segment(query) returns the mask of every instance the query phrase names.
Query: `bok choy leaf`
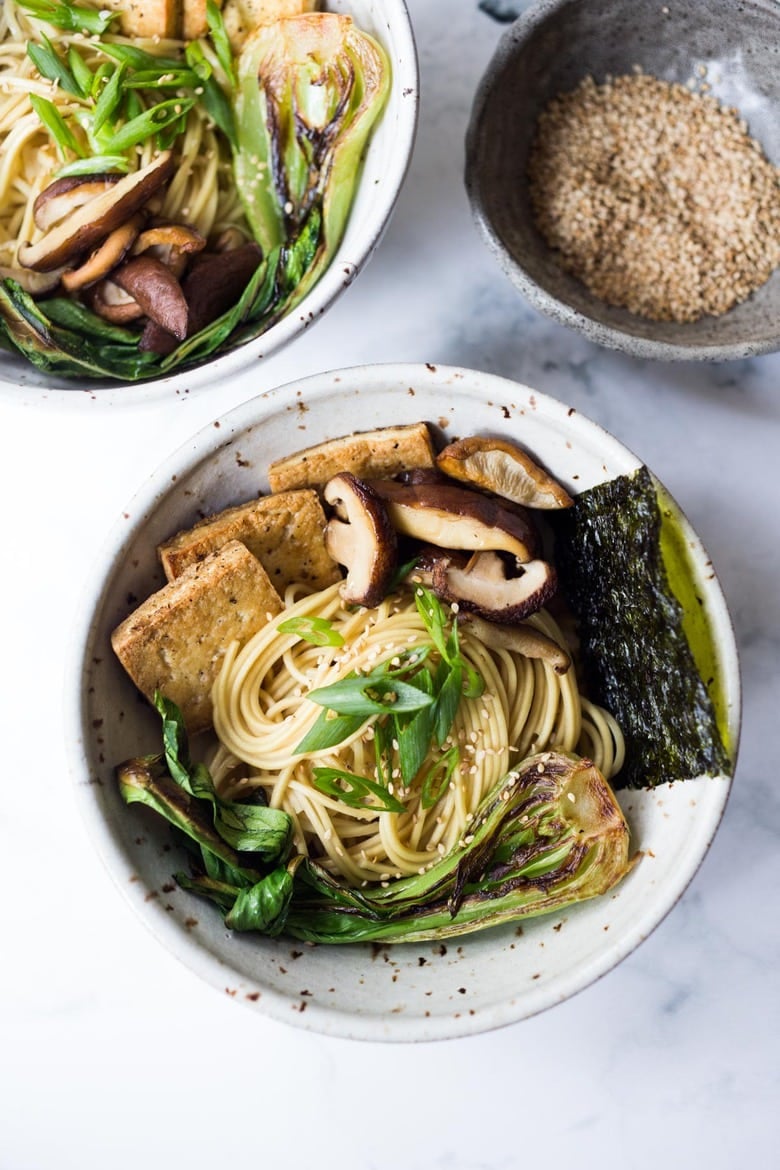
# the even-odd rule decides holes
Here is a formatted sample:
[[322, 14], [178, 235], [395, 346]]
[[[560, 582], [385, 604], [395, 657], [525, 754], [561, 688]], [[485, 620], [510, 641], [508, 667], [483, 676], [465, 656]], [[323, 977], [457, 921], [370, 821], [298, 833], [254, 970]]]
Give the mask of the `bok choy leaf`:
[[127, 761], [116, 770], [120, 791], [127, 803], [141, 802], [169, 821], [189, 842], [194, 860], [193, 872], [174, 874], [180, 886], [217, 904], [229, 929], [287, 935], [312, 942], [409, 941], [443, 938], [554, 911], [606, 892], [622, 879], [632, 866], [627, 823], [607, 782], [590, 762], [563, 753], [545, 752], [529, 757], [505, 776], [485, 798], [457, 847], [423, 873], [358, 890], [331, 876], [313, 859], [290, 854], [291, 819], [285, 813], [248, 802], [223, 800], [216, 792], [207, 769], [190, 761], [182, 719], [174, 705], [159, 697], [156, 704], [163, 719], [164, 753]]
[[236, 109], [238, 144], [234, 167], [237, 186], [256, 239], [267, 252], [296, 237], [314, 206], [321, 209], [323, 227], [321, 253], [295, 294], [299, 298], [315, 280], [340, 242], [359, 175], [362, 156], [370, 133], [385, 104], [390, 84], [390, 69], [384, 50], [373, 38], [356, 28], [350, 17], [317, 12], [260, 26], [249, 38], [238, 59]]

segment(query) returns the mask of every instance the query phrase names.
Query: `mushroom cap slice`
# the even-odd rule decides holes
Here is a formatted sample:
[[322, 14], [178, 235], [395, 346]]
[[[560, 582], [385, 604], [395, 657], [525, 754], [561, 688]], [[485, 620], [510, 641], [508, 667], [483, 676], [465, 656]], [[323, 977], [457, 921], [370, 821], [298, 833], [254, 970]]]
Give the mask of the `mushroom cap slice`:
[[238, 301], [263, 259], [263, 252], [256, 243], [245, 243], [238, 248], [222, 252], [202, 252], [195, 256], [182, 284], [190, 315], [190, 333], [197, 332], [232, 307]]
[[479, 642], [493, 649], [506, 650], [520, 654], [527, 658], [539, 659], [549, 663], [557, 674], [562, 675], [568, 672], [571, 665], [571, 658], [568, 652], [545, 633], [524, 621], [512, 624], [487, 620], [475, 612], [461, 611], [458, 617], [458, 626], [474, 636]]
[[452, 483], [425, 483], [403, 484], [383, 480], [372, 481], [372, 485], [385, 502], [390, 520], [398, 532], [442, 548], [470, 550], [496, 550], [510, 552], [521, 561], [531, 561], [536, 554], [539, 543], [538, 534], [526, 512], [503, 508], [496, 499]]
[[114, 230], [106, 238], [81, 266], [67, 271], [62, 276], [62, 285], [69, 292], [76, 291], [94, 284], [106, 276], [120, 263], [138, 235], [142, 222], [142, 216], [134, 216], [124, 224]]
[[156, 191], [168, 181], [175, 169], [172, 151], [166, 151], [153, 160], [149, 165], [110, 184], [106, 190], [76, 207], [63, 217], [34, 244], [26, 244], [19, 248], [18, 261], [25, 267], [46, 272], [70, 263], [94, 247], [139, 210]]
[[450, 477], [467, 482], [526, 507], [545, 509], [557, 509], [572, 506], [573, 500], [566, 490], [519, 447], [503, 439], [477, 436], [454, 441], [437, 455], [437, 466]]
[[185, 224], [169, 223], [154, 225], [140, 232], [133, 244], [131, 251], [132, 256], [148, 253], [166, 265], [178, 279], [182, 276], [187, 265], [189, 255], [200, 252], [205, 248], [207, 241], [199, 232]]
[[369, 485], [349, 472], [343, 472], [330, 479], [323, 489], [324, 499], [336, 510], [336, 515], [329, 520], [325, 532], [326, 549], [330, 556], [347, 569], [347, 575], [340, 592], [345, 601], [371, 608], [379, 604], [387, 593], [396, 566], [397, 556], [397, 538], [382, 501]]
[[167, 267], [158, 260], [144, 254], [124, 263], [112, 273], [112, 281], [132, 297], [142, 309], [145, 315], [160, 325], [169, 333], [181, 341], [187, 336], [188, 308], [180, 284]]
[[65, 177], [56, 180], [47, 186], [36, 198], [33, 205], [33, 218], [36, 225], [41, 231], [47, 231], [77, 208], [103, 194], [123, 177], [119, 172]]
[[493, 550], [473, 555], [465, 565], [455, 554], [443, 555], [434, 567], [433, 588], [438, 596], [451, 603], [458, 603], [459, 607], [476, 613], [490, 621], [514, 624], [542, 608], [555, 592], [557, 587], [557, 577], [554, 567], [547, 562], [537, 559], [522, 564], [520, 576], [507, 577], [504, 561]]
[[131, 295], [122, 289], [110, 279], [106, 278], [86, 290], [86, 300], [93, 312], [105, 319], [116, 324], [127, 324], [144, 316], [144, 311]]

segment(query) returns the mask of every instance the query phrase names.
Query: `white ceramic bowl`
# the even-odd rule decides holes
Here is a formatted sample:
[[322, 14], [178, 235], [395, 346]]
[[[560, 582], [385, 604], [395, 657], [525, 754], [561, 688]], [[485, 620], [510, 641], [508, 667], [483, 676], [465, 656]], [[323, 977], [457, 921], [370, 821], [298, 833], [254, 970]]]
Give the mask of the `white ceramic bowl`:
[[416, 132], [419, 103], [419, 73], [413, 33], [405, 0], [326, 0], [325, 9], [351, 15], [360, 28], [376, 37], [388, 53], [393, 70], [391, 91], [382, 118], [372, 133], [343, 239], [325, 273], [304, 300], [296, 308], [258, 338], [186, 371], [140, 383], [57, 378], [0, 349], [0, 393], [12, 394], [24, 386], [28, 400], [32, 389], [48, 400], [85, 390], [99, 391], [104, 399], [123, 394], [129, 389], [135, 399], [222, 383], [228, 377], [285, 346], [318, 320], [352, 282], [374, 252], [391, 217], [411, 159]]
[[[620, 797], [642, 860], [611, 894], [551, 916], [524, 921], [521, 937], [512, 925], [449, 941], [383, 948], [386, 962], [368, 945], [306, 947], [292, 942], [229, 934], [217, 910], [173, 887], [169, 876], [177, 866], [164, 823], [144, 820], [144, 810], [126, 808], [118, 794], [112, 766], [130, 756], [159, 750], [159, 720], [140, 699], [110, 650], [109, 633], [127, 611], [127, 597], [143, 598], [162, 583], [155, 545], [205, 512], [250, 498], [266, 487], [265, 470], [271, 458], [343, 432], [345, 419], [354, 430], [426, 419], [453, 435], [485, 431], [517, 437], [574, 492], [636, 468], [640, 461], [610, 435], [561, 403], [507, 380], [467, 370], [419, 365], [368, 366], [324, 374], [273, 390], [237, 408], [176, 452], [128, 506], [109, 540], [101, 563], [88, 579], [69, 672], [80, 680], [68, 717], [73, 777], [81, 810], [107, 868], [139, 915], [163, 944], [222, 992], [277, 1019], [325, 1033], [365, 1039], [420, 1040], [475, 1033], [527, 1017], [562, 1001], [611, 969], [643, 940], [678, 900], [705, 855], [726, 804], [731, 777], [693, 779], [651, 791], [627, 792]], [[732, 748], [736, 750], [740, 713], [739, 671], [733, 631], [724, 600], [703, 547], [683, 520], [692, 555], [697, 593], [710, 620], [717, 645]]]

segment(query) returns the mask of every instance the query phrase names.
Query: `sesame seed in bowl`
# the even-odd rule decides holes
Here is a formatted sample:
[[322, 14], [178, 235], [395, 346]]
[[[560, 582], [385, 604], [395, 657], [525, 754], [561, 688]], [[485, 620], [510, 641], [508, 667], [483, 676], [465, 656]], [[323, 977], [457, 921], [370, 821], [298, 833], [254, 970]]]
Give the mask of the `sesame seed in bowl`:
[[597, 342], [638, 356], [665, 359], [727, 359], [769, 352], [780, 347], [780, 136], [776, 111], [780, 95], [775, 47], [780, 36], [780, 10], [756, 0], [735, 10], [726, 2], [638, 9], [622, 0], [542, 0], [506, 31], [476, 95], [467, 141], [466, 183], [478, 227], [508, 276], [534, 306]]

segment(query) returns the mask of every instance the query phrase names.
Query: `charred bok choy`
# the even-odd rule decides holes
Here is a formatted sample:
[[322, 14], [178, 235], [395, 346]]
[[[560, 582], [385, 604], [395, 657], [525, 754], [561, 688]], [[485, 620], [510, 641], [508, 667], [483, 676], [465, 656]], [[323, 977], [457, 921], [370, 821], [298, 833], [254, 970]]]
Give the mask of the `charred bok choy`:
[[446, 937], [555, 910], [610, 890], [630, 869], [628, 826], [606, 781], [589, 762], [556, 751], [533, 755], [511, 770], [486, 797], [457, 848], [424, 873], [357, 890], [334, 879], [312, 859], [291, 854], [291, 824], [287, 814], [260, 804], [220, 798], [205, 767], [191, 763], [185, 728], [176, 706], [158, 695], [156, 705], [163, 721], [163, 753], [125, 761], [116, 771], [121, 794], [128, 803], [140, 802], [166, 818], [185, 839], [192, 856], [192, 870], [174, 875], [180, 886], [216, 903], [230, 929], [287, 935], [315, 943], [342, 943], [377, 940], [403, 942]]
[[[56, 0], [10, 0], [31, 29], [18, 79], [26, 131], [41, 147], [15, 150], [14, 118], [6, 115], [0, 86], [0, 141], [8, 177], [0, 176], [0, 345], [59, 376], [140, 380], [186, 368], [262, 334], [300, 301], [328, 267], [343, 235], [368, 139], [386, 103], [391, 70], [384, 49], [347, 16], [317, 11], [270, 20], [231, 44], [218, 4], [208, 0], [205, 35], [187, 42], [166, 41], [160, 54], [116, 34], [117, 12]], [[154, 168], [161, 156], [171, 157], [163, 182], [139, 185], [139, 196], [128, 203], [121, 193], [134, 172]], [[11, 190], [30, 192], [29, 205], [11, 206]], [[2, 181], [17, 180], [4, 196]]]

